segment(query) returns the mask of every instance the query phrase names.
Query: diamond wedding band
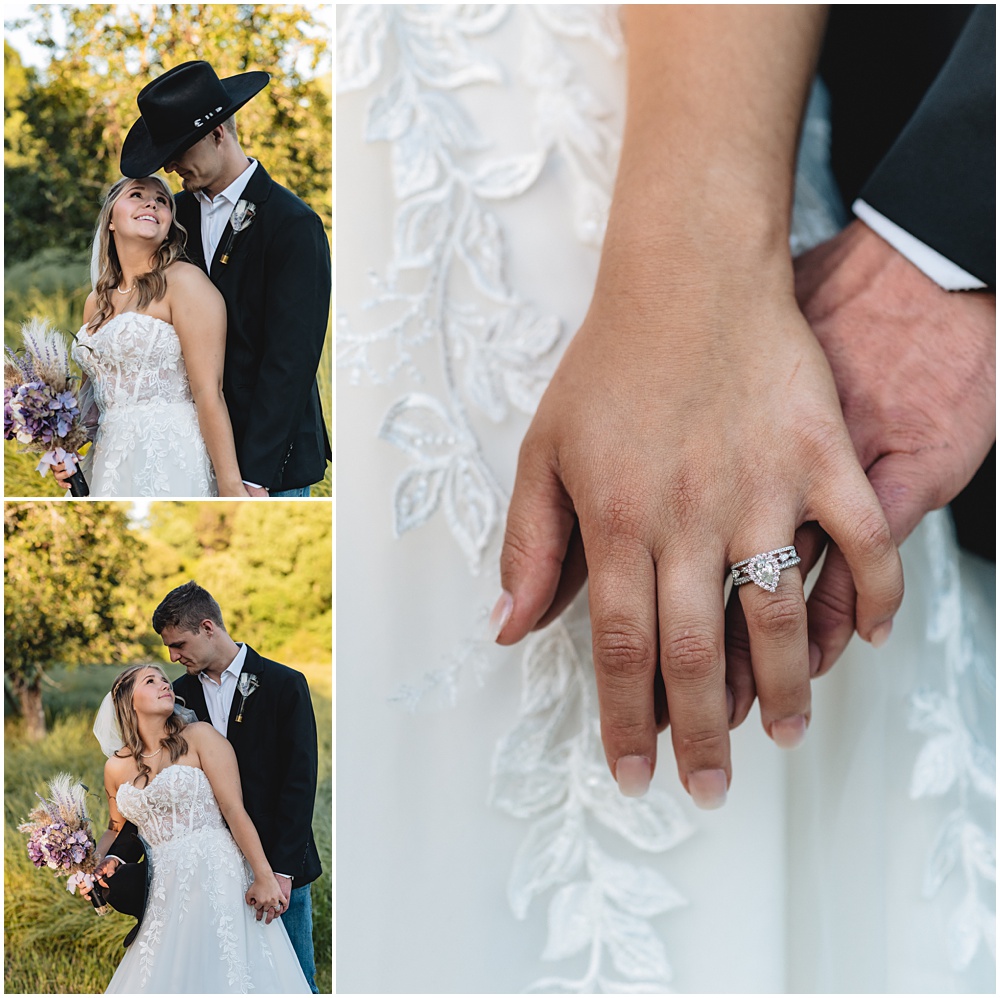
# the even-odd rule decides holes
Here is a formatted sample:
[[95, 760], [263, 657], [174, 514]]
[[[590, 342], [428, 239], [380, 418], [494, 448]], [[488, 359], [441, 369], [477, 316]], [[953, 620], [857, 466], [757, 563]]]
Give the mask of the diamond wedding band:
[[730, 566], [734, 587], [751, 582], [770, 592], [775, 592], [783, 569], [802, 563], [793, 544], [742, 560]]

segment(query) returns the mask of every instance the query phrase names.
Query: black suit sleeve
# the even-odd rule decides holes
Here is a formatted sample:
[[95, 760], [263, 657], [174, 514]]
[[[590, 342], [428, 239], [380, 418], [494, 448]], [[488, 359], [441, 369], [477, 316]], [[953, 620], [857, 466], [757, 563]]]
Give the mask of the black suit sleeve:
[[995, 286], [995, 5], [978, 5], [947, 61], [909, 122], [860, 192], [864, 200], [896, 224], [990, 286]]
[[315, 380], [324, 344], [329, 317], [332, 284], [330, 249], [322, 223], [316, 213], [303, 211], [283, 222], [274, 234], [267, 255], [267, 281], [264, 322], [265, 343], [259, 366], [260, 373], [242, 440], [240, 462], [242, 478], [273, 490], [278, 481], [316, 384]]
[[131, 821], [127, 821], [107, 851], [106, 855], [116, 857], [126, 863], [134, 863], [139, 861], [142, 856], [143, 848], [138, 839], [138, 832], [136, 826]]
[[307, 683], [301, 674], [293, 673], [290, 681], [282, 685], [278, 713], [281, 723], [282, 780], [278, 803], [281, 831], [268, 857], [274, 872], [296, 875], [303, 867], [310, 842], [318, 773], [316, 724]]

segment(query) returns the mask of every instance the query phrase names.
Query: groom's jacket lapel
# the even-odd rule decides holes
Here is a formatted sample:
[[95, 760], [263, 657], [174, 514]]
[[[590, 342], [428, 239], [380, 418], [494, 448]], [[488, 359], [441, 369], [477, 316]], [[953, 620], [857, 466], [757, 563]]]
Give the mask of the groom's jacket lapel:
[[239, 267], [239, 248], [248, 240], [256, 237], [262, 227], [259, 223], [262, 207], [268, 199], [273, 182], [259, 161], [241, 197], [255, 205], [257, 211], [252, 223], [236, 236], [227, 265], [219, 263], [232, 235], [232, 226], [228, 220], [210, 263], [206, 259], [201, 236], [201, 207], [199, 202], [191, 193], [183, 192], [177, 195], [177, 219], [188, 232], [187, 253], [189, 259], [207, 273], [216, 284], [228, 268]]
[[227, 736], [235, 749], [241, 744], [247, 730], [253, 730], [254, 720], [256, 714], [257, 699], [269, 695], [263, 687], [264, 660], [247, 644], [247, 651], [241, 676], [245, 674], [252, 674], [257, 676], [259, 684], [255, 692], [247, 696], [243, 711], [243, 720], [237, 723], [236, 719], [239, 715], [241, 705], [244, 699], [237, 687], [229, 713]]
[[259, 161], [242, 195], [242, 199], [255, 205], [256, 213], [250, 224], [237, 234], [230, 253], [229, 262], [221, 265], [220, 260], [228, 244], [232, 229], [231, 222], [227, 223], [212, 260], [208, 272], [214, 283], [218, 283], [227, 268], [238, 267], [242, 249], [247, 241], [257, 238], [262, 228], [260, 216], [270, 191], [273, 182]]

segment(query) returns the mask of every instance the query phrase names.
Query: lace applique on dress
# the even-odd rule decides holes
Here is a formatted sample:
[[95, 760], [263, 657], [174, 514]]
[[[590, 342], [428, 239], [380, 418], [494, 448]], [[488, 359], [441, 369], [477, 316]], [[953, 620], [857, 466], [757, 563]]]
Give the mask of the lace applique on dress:
[[[396, 400], [384, 417], [378, 434], [404, 452], [411, 464], [395, 486], [394, 519], [397, 536], [422, 525], [440, 509], [473, 574], [498, 557], [499, 534], [509, 498], [476, 431], [476, 413], [500, 424], [513, 411], [532, 414], [564, 344], [562, 321], [521, 296], [505, 277], [506, 235], [500, 209], [540, 182], [549, 161], [557, 158], [573, 181], [556, 196], [565, 199], [574, 237], [597, 251], [603, 235], [618, 152], [616, 132], [596, 95], [584, 82], [564, 43], [585, 40], [590, 58], [614, 62], [622, 51], [615, 10], [597, 6], [386, 7], [351, 6], [338, 29], [338, 90], [374, 89], [364, 136], [370, 142], [390, 142], [394, 194], [393, 255], [383, 276], [371, 275], [373, 295], [362, 307], [371, 317], [392, 316], [388, 322], [359, 329], [361, 316], [338, 315], [338, 366], [348, 369], [353, 383], [383, 384], [404, 375], [422, 382], [426, 363], [437, 360], [445, 373], [443, 393], [411, 392]], [[608, 771], [601, 751], [588, 627], [568, 627], [568, 615], [525, 643], [521, 717], [495, 751], [490, 797], [494, 807], [532, 823], [514, 861], [507, 892], [514, 915], [524, 919], [533, 900], [553, 889], [544, 959], [559, 960], [589, 950], [589, 967], [582, 981], [542, 978], [528, 990], [609, 991], [663, 990], [672, 975], [663, 942], [649, 920], [685, 902], [657, 871], [613, 856], [598, 844], [595, 828], [611, 829], [627, 844], [652, 853], [667, 851], [692, 832], [675, 798], [655, 789], [642, 801], [623, 798]], [[525, 144], [516, 152], [497, 154], [459, 98], [463, 87], [474, 83], [514, 88], [515, 84], [477, 42], [509, 18], [522, 33], [517, 84], [527, 94]], [[486, 643], [468, 642], [457, 661], [397, 695], [413, 705], [433, 692], [453, 701], [463, 665], [483, 673]]]
[[143, 985], [151, 979], [157, 956], [173, 959], [173, 953], [163, 953], [160, 936], [166, 924], [166, 903], [169, 896], [180, 924], [193, 913], [199, 921], [207, 914], [191, 904], [192, 890], [198, 891], [200, 903], [206, 895], [211, 906], [210, 923], [214, 927], [226, 965], [228, 982], [244, 993], [252, 989], [249, 970], [232, 927], [237, 918], [243, 920], [241, 897], [250, 883], [243, 860], [224, 822], [204, 771], [184, 765], [171, 765], [159, 773], [144, 789], [125, 784], [119, 788], [116, 798], [121, 814], [136, 825], [148, 846], [152, 868], [151, 905], [137, 939], [143, 971]]
[[910, 698], [910, 728], [928, 737], [914, 764], [910, 787], [911, 799], [949, 796], [955, 801], [935, 840], [923, 875], [922, 896], [935, 899], [949, 880], [961, 883], [961, 900], [949, 916], [946, 942], [951, 966], [958, 972], [969, 966], [981, 945], [986, 944], [995, 960], [996, 919], [995, 910], [996, 856], [995, 834], [988, 829], [984, 811], [995, 814], [996, 788], [996, 756], [984, 739], [983, 726], [994, 724], [993, 716], [984, 717], [984, 704], [995, 704], [996, 692], [994, 662], [989, 661], [968, 638], [977, 631], [976, 605], [963, 590], [952, 527], [946, 511], [935, 511], [927, 515], [922, 526], [930, 566], [934, 574], [933, 596], [928, 605], [927, 640], [942, 649], [941, 683], [919, 687]]
[[89, 380], [99, 412], [99, 424], [87, 470], [92, 494], [100, 497], [131, 496], [217, 496], [215, 477], [201, 432], [180, 345], [174, 326], [158, 318], [134, 312], [123, 312], [112, 318], [92, 334], [82, 327], [73, 348], [73, 356]]

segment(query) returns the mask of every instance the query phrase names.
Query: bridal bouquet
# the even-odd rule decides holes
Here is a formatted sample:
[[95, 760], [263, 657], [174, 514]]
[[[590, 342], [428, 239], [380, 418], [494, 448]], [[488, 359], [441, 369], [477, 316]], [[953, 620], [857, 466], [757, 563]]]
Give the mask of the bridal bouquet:
[[[38, 868], [47, 867], [56, 871], [56, 876], [68, 876], [67, 888], [72, 894], [81, 886], [94, 887], [95, 852], [96, 846], [86, 805], [87, 787], [66, 773], [57, 775], [48, 785], [48, 799], [36, 794], [41, 803], [32, 810], [26, 822], [18, 826], [18, 830], [28, 835], [27, 851], [30, 861]], [[109, 909], [95, 889], [90, 897], [98, 914], [105, 914]]]
[[[33, 319], [22, 325], [23, 356], [6, 347], [4, 371], [4, 439], [15, 439], [24, 446], [23, 451], [43, 454], [37, 469], [43, 477], [54, 463], [64, 462], [71, 470], [75, 470], [79, 450], [89, 437], [74, 385], [78, 378], [71, 372], [69, 353], [65, 339], [44, 320]], [[76, 470], [70, 481], [72, 496], [88, 496], [89, 488], [81, 471]]]

